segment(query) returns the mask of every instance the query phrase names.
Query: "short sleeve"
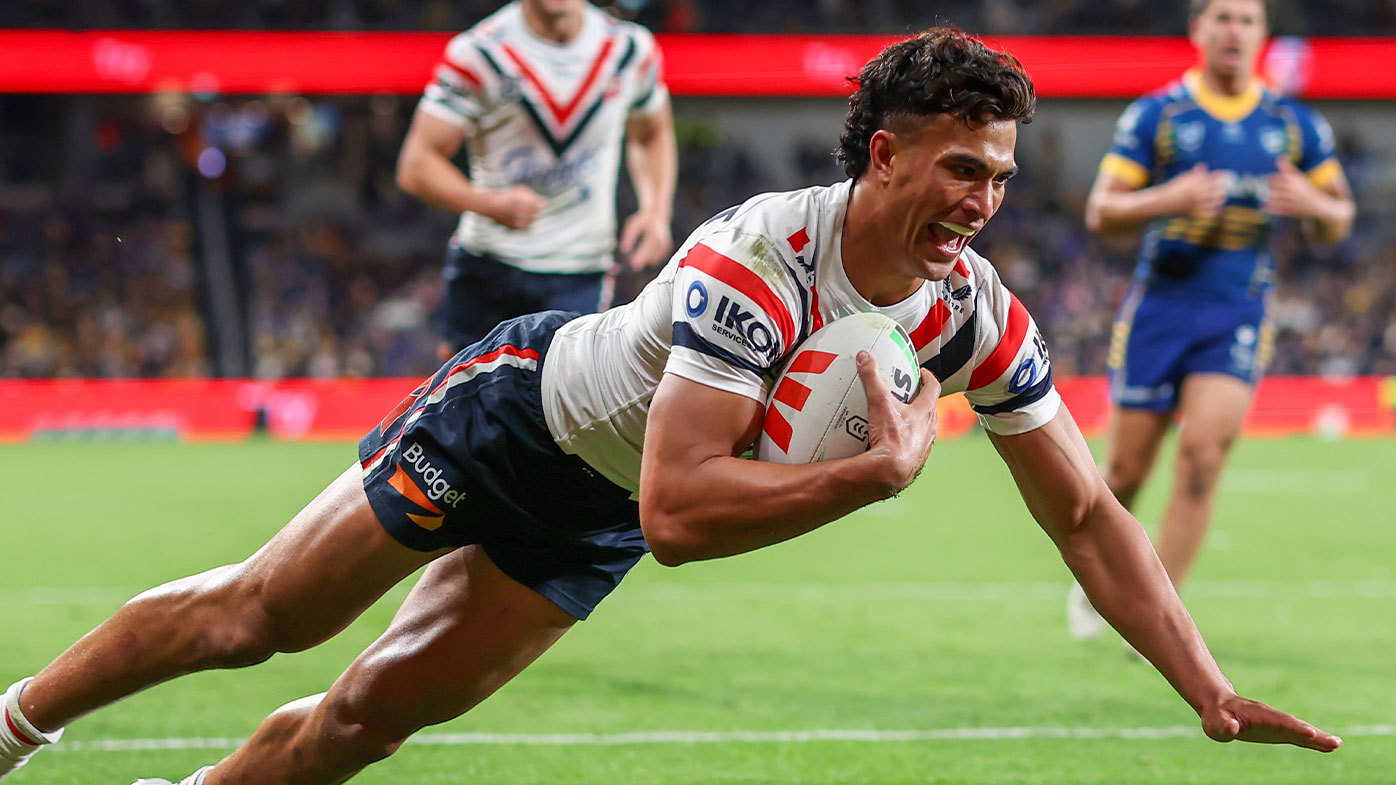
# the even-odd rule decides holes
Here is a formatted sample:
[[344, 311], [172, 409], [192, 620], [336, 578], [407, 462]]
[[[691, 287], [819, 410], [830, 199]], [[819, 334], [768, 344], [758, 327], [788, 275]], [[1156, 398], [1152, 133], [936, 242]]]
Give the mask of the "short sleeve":
[[1321, 188], [1333, 182], [1341, 172], [1341, 166], [1335, 154], [1336, 146], [1332, 129], [1327, 121], [1320, 113], [1302, 105], [1296, 105], [1300, 128], [1301, 142], [1300, 157], [1296, 164], [1299, 169], [1305, 172], [1313, 183]]
[[1117, 120], [1110, 150], [1101, 162], [1101, 171], [1112, 175], [1138, 189], [1149, 184], [1156, 154], [1155, 142], [1160, 109], [1158, 100], [1146, 97], [1135, 101], [1125, 110]]
[[981, 326], [981, 340], [977, 341], [973, 370], [966, 389], [966, 397], [984, 428], [998, 435], [1015, 435], [1033, 430], [1047, 423], [1057, 414], [1062, 400], [1054, 386], [1049, 351], [1036, 323], [1021, 302], [993, 275], [986, 280], [982, 292], [983, 301], [976, 306], [976, 318]]
[[637, 25], [634, 29], [634, 39], [637, 50], [637, 64], [630, 80], [632, 87], [628, 113], [633, 117], [649, 116], [661, 110], [667, 105], [669, 94], [663, 79], [662, 53], [652, 35], [649, 31]]
[[435, 69], [432, 81], [427, 85], [419, 106], [426, 113], [460, 128], [473, 127], [486, 112], [485, 70], [473, 42], [472, 36], [467, 31], [452, 39]]
[[797, 341], [795, 307], [799, 294], [783, 259], [752, 258], [753, 254], [773, 253], [769, 243], [752, 242], [741, 233], [725, 232], [707, 234], [690, 245], [675, 273], [673, 317], [673, 347], [664, 372], [764, 402], [768, 375]]

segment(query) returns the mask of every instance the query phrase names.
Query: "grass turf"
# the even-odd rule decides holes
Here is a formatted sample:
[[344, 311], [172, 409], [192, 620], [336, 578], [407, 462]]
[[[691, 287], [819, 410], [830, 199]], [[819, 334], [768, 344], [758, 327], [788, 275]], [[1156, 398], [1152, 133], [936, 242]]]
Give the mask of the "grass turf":
[[[1243, 441], [1224, 481], [1214, 530], [1186, 598], [1222, 665], [1243, 693], [1285, 708], [1339, 733], [1352, 731], [1343, 750], [1328, 756], [1286, 748], [1213, 744], [1197, 733], [1161, 738], [1052, 738], [1053, 729], [1196, 728], [1195, 717], [1151, 668], [1126, 658], [1116, 638], [1081, 645], [1066, 639], [1062, 607], [1068, 576], [1046, 537], [1035, 528], [987, 440], [975, 437], [940, 444], [918, 483], [895, 501], [876, 505], [799, 540], [742, 557], [668, 570], [646, 559], [611, 599], [530, 669], [477, 710], [431, 733], [560, 734], [672, 731], [725, 734], [820, 730], [932, 731], [1025, 728], [1025, 738], [939, 738], [897, 741], [690, 741], [640, 744], [414, 744], [362, 774], [355, 783], [651, 783], [662, 785], [713, 783], [1159, 783], [1380, 783], [1396, 779], [1396, 697], [1390, 689], [1396, 645], [1396, 529], [1389, 525], [1394, 441]], [[0, 683], [33, 672], [129, 596], [151, 585], [244, 557], [353, 459], [352, 445], [250, 442], [227, 445], [51, 443], [0, 447], [7, 484], [0, 577]], [[404, 590], [397, 590], [331, 643], [248, 670], [200, 674], [149, 691], [76, 723], [66, 739], [86, 747], [44, 753], [14, 784], [127, 783], [138, 776], [181, 777], [225, 749], [105, 750], [91, 746], [101, 740], [244, 737], [266, 713], [287, 700], [322, 690], [383, 627]], [[1166, 480], [1148, 489], [1139, 512], [1147, 524], [1162, 506]]]

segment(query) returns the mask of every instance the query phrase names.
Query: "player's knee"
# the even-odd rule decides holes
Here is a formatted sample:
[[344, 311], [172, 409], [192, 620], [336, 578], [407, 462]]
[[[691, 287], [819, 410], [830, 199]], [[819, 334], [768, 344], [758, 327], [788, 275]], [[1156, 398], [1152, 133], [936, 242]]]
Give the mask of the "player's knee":
[[121, 612], [140, 619], [155, 618], [177, 620], [176, 624], [160, 629], [159, 634], [166, 637], [171, 654], [192, 669], [235, 667], [261, 662], [273, 652], [263, 652], [257, 625], [249, 625], [238, 585], [238, 565], [227, 565], [158, 586], [135, 597], [126, 603]]
[[318, 624], [304, 623], [303, 613], [288, 612], [269, 599], [265, 581], [243, 565], [232, 565], [213, 572], [196, 588], [198, 613], [205, 622], [202, 626], [202, 646], [207, 666], [224, 668], [237, 668], [260, 663], [280, 652], [300, 651], [321, 641]]
[[1214, 491], [1226, 456], [1226, 444], [1213, 440], [1180, 443], [1178, 456], [1179, 466], [1179, 484], [1180, 490], [1190, 496], [1201, 497], [1210, 496]]
[[1127, 507], [1131, 505], [1147, 476], [1148, 467], [1139, 461], [1115, 457], [1111, 459], [1107, 467], [1107, 485], [1118, 500]]
[[346, 768], [356, 769], [389, 757], [423, 724], [411, 712], [379, 711], [372, 708], [372, 703], [359, 699], [354, 689], [341, 691], [323, 707], [324, 726], [320, 730], [321, 737], [334, 739], [336, 743], [335, 754]]

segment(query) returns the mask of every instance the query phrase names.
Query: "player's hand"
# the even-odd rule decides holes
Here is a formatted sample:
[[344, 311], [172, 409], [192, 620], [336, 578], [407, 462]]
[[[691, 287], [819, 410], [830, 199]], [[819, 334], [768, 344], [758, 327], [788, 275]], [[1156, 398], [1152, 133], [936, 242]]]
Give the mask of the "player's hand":
[[1219, 213], [1227, 198], [1231, 175], [1223, 171], [1210, 171], [1204, 163], [1198, 163], [1191, 169], [1176, 176], [1166, 183], [1173, 196], [1174, 208], [1173, 213], [1205, 218], [1213, 217]]
[[860, 351], [857, 356], [857, 368], [867, 396], [869, 408], [869, 452], [881, 452], [887, 460], [888, 480], [891, 491], [895, 493], [910, 485], [926, 462], [936, 437], [937, 427], [936, 403], [940, 393], [940, 383], [925, 367], [920, 370], [920, 390], [910, 404], [904, 404], [893, 395], [879, 374], [876, 362], [868, 351]]
[[626, 260], [628, 267], [633, 271], [638, 271], [648, 268], [664, 261], [672, 249], [673, 243], [670, 222], [667, 216], [644, 211], [640, 211], [631, 215], [624, 224], [620, 239], [620, 249]]
[[481, 211], [484, 215], [502, 226], [515, 230], [527, 228], [538, 218], [547, 203], [544, 197], [524, 185], [516, 185], [494, 193], [492, 203], [487, 211]]
[[1266, 212], [1277, 215], [1296, 217], [1312, 217], [1317, 215], [1316, 206], [1322, 201], [1324, 194], [1286, 157], [1281, 157], [1276, 160], [1277, 172], [1267, 178], [1269, 196], [1262, 209]]
[[1201, 713], [1203, 731], [1212, 739], [1221, 742], [1237, 740], [1257, 743], [1288, 744], [1330, 753], [1343, 743], [1339, 737], [1325, 732], [1300, 719], [1259, 702], [1233, 695], [1216, 706]]

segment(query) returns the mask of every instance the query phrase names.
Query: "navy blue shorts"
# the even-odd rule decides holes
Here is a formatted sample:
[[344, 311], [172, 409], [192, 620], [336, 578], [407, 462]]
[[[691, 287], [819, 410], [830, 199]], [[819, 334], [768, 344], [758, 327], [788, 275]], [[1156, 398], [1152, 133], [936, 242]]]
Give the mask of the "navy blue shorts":
[[478, 544], [504, 573], [541, 594], [578, 619], [585, 619], [648, 550], [639, 526], [639, 508], [628, 491], [610, 482], [577, 457], [561, 452], [546, 427], [540, 393], [541, 370], [555, 329], [578, 315], [556, 311], [519, 317], [499, 325], [481, 341], [463, 350], [402, 401], [360, 442], [359, 453], [367, 496], [382, 526], [402, 544], [421, 551]]
[[605, 273], [554, 274], [528, 272], [504, 263], [492, 256], [472, 253], [453, 244], [448, 248], [444, 269], [446, 289], [440, 313], [440, 329], [443, 340], [457, 350], [480, 340], [499, 323], [522, 314], [554, 310], [590, 313], [609, 307], [612, 286]]
[[1119, 406], [1161, 412], [1175, 410], [1184, 378], [1194, 373], [1216, 373], [1230, 375], [1252, 385], [1258, 381], [1273, 352], [1274, 331], [1265, 314], [1265, 302], [1218, 302], [1178, 296], [1145, 293], [1136, 288], [1126, 297], [1113, 328], [1108, 361], [1112, 402]]

